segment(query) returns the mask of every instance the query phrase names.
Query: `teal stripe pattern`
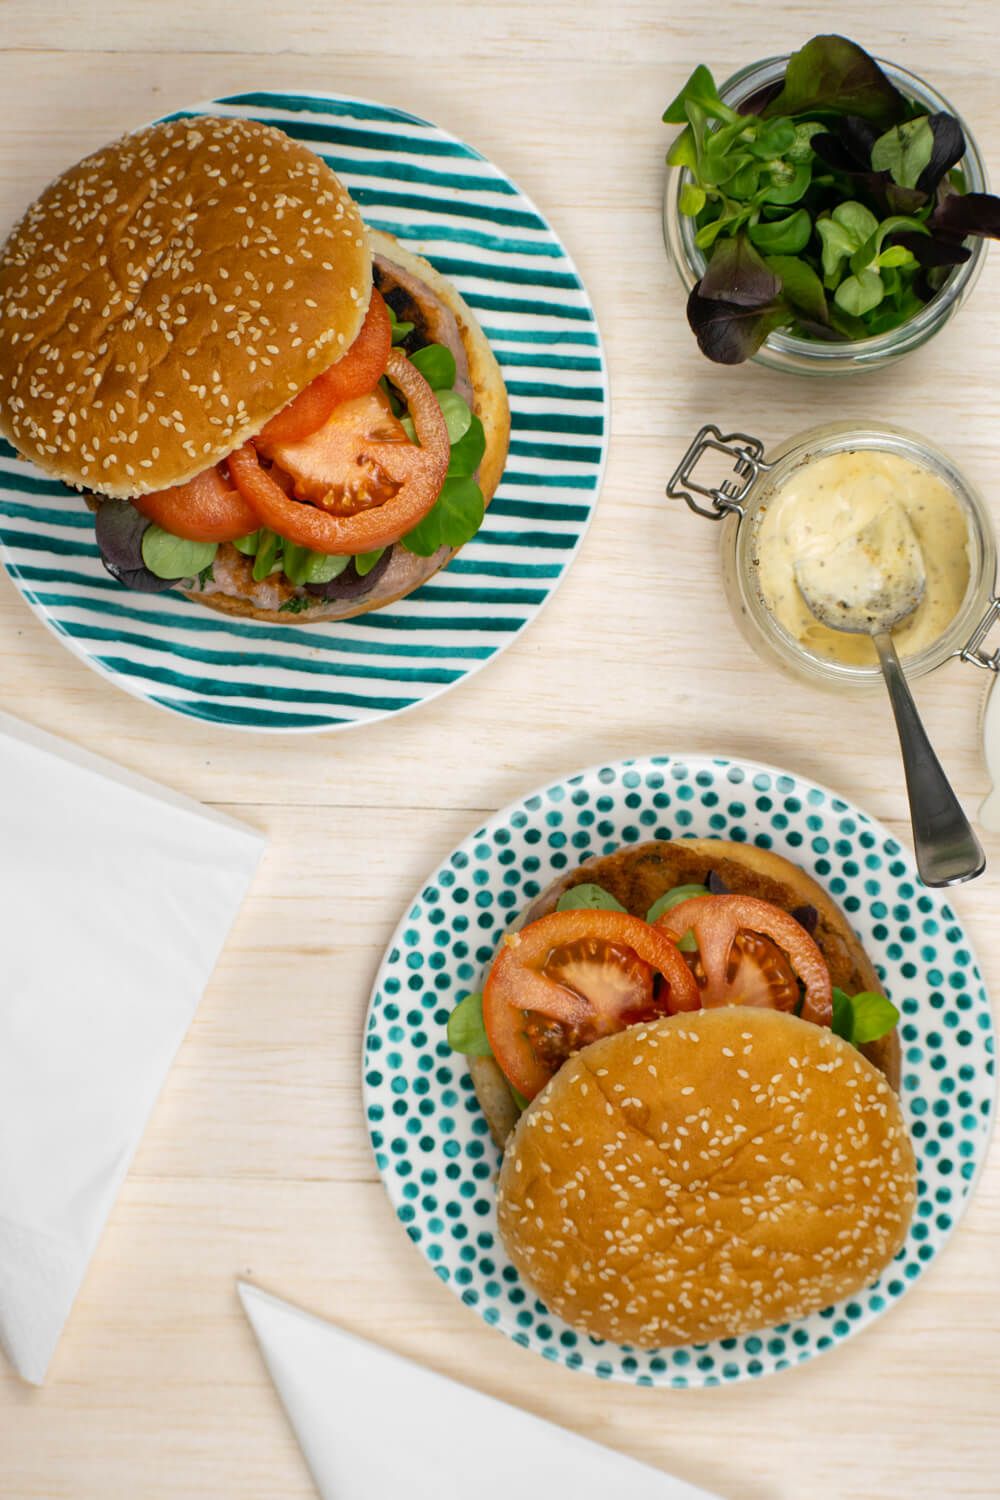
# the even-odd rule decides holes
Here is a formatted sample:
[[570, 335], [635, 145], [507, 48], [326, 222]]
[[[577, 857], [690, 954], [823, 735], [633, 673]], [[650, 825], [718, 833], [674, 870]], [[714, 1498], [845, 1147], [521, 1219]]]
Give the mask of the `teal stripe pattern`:
[[72, 652], [110, 681], [156, 707], [229, 729], [287, 734], [345, 729], [416, 707], [459, 683], [505, 649], [534, 618], [571, 566], [597, 502], [608, 441], [609, 406], [605, 360], [593, 308], [567, 251], [536, 207], [500, 170], [473, 148], [432, 123], [379, 103], [332, 94], [248, 92], [178, 111], [167, 119], [209, 113], [261, 120], [279, 127], [321, 154], [354, 195], [370, 225], [387, 229], [448, 276], [479, 316], [507, 381], [513, 427], [508, 467], [479, 533], [447, 568], [405, 600], [350, 621], [312, 625], [233, 619], [192, 603], [174, 591], [150, 597], [123, 589], [104, 571], [94, 539], [92, 518], [79, 495], [49, 479], [0, 440], [0, 556], [26, 601]]

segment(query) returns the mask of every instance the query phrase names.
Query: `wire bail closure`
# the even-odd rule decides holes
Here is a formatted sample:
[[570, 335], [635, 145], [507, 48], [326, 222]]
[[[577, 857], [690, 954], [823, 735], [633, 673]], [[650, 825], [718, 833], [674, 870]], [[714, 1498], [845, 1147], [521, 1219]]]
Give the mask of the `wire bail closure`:
[[978, 667], [996, 674], [1000, 672], [1000, 646], [991, 653], [985, 652], [981, 649], [988, 635], [1000, 619], [1000, 598], [993, 596], [987, 609], [965, 646], [955, 654], [964, 662], [969, 662]]
[[[744, 501], [761, 473], [768, 471], [772, 466], [763, 460], [763, 444], [755, 437], [741, 433], [725, 435], [713, 424], [706, 424], [698, 432], [667, 484], [665, 493], [669, 499], [683, 499], [694, 512], [715, 522], [732, 513], [744, 515]], [[700, 484], [693, 476], [697, 464], [708, 451], [720, 452], [733, 460], [735, 478], [725, 480], [718, 488]], [[698, 496], [711, 502], [711, 507], [698, 502]]]

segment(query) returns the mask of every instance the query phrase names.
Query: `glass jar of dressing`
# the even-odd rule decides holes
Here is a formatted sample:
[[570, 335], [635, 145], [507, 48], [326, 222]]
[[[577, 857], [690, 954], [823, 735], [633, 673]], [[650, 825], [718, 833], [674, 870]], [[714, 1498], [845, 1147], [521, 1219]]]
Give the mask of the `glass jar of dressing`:
[[[954, 656], [1000, 672], [1000, 649], [988, 655], [983, 644], [1000, 615], [1000, 602], [994, 592], [997, 559], [995, 535], [983, 500], [948, 455], [916, 435], [891, 426], [836, 423], [796, 434], [766, 455], [760, 439], [707, 426], [698, 433], [667, 486], [668, 497], [683, 499], [698, 513], [720, 522], [723, 583], [732, 612], [747, 639], [762, 657], [812, 683], [836, 689], [869, 690], [883, 687], [875, 649], [868, 637], [831, 630], [813, 617], [796, 583], [796, 563], [821, 560], [827, 585], [848, 597], [856, 578], [859, 532], [865, 539], [873, 570], [890, 582], [900, 535], [915, 536], [925, 569], [925, 594], [915, 611], [893, 634], [908, 677], [922, 676]], [[704, 477], [708, 456], [724, 462], [731, 475], [715, 483]]]

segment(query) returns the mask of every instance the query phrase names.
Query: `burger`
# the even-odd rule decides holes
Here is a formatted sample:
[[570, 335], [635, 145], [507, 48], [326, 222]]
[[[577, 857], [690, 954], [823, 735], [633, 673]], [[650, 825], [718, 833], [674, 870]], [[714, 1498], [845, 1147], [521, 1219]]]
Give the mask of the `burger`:
[[208, 116], [168, 121], [126, 136], [67, 170], [29, 207], [0, 250], [0, 431], [24, 458], [86, 495], [105, 567], [125, 587], [153, 593], [174, 587], [216, 611], [274, 621], [343, 619], [398, 599], [428, 580], [478, 529], [505, 465], [510, 413], [500, 369], [472, 312], [448, 281], [389, 235], [369, 230], [342, 183], [320, 157], [276, 128], [245, 119]]
[[646, 1349], [749, 1333], [805, 1315], [866, 1287], [885, 1269], [904, 1241], [916, 1200], [916, 1162], [899, 1101], [898, 1017], [856, 935], [832, 898], [802, 870], [774, 852], [718, 840], [643, 843], [585, 863], [541, 894], [502, 940], [480, 994], [466, 996], [449, 1019], [450, 1044], [468, 1055], [477, 1096], [503, 1154], [498, 1183], [498, 1224], [509, 1257], [550, 1310], [587, 1334]]

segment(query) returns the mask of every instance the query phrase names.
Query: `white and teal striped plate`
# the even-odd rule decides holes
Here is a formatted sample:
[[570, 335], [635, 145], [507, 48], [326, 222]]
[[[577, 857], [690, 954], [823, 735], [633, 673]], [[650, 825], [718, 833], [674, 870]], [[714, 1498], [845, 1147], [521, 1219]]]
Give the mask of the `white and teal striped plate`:
[[497, 167], [442, 129], [395, 109], [339, 95], [254, 92], [205, 103], [185, 112], [246, 116], [277, 125], [321, 154], [346, 183], [371, 226], [390, 231], [451, 279], [480, 318], [504, 372], [511, 405], [511, 443], [507, 470], [480, 531], [446, 570], [403, 601], [357, 619], [308, 627], [228, 619], [173, 593], [147, 597], [124, 590], [106, 574], [93, 537], [93, 519], [80, 498], [0, 444], [0, 556], [27, 601], [75, 654], [133, 695], [186, 715], [238, 728], [286, 732], [342, 728], [408, 709], [448, 689], [503, 650], [537, 613], [564, 575], [586, 530], [598, 492], [608, 438], [608, 396], [604, 361], [593, 309], [568, 254], [539, 211]]

